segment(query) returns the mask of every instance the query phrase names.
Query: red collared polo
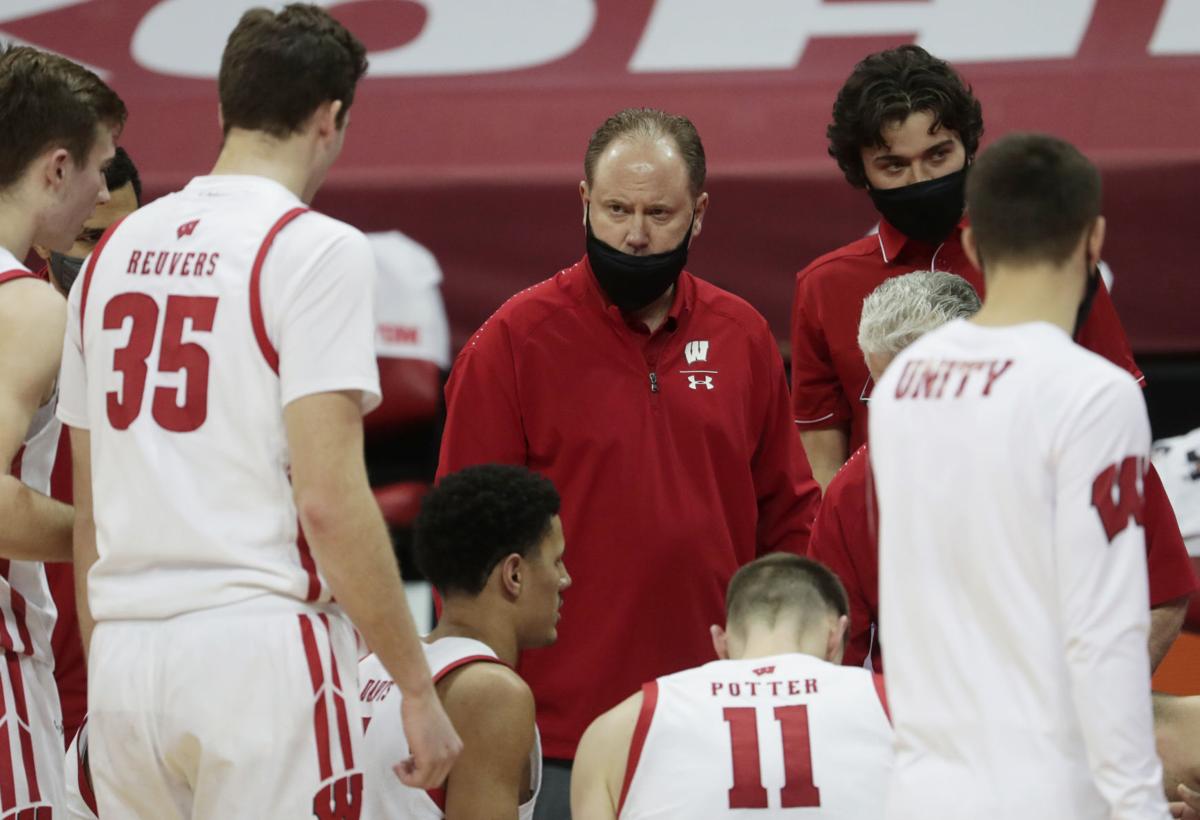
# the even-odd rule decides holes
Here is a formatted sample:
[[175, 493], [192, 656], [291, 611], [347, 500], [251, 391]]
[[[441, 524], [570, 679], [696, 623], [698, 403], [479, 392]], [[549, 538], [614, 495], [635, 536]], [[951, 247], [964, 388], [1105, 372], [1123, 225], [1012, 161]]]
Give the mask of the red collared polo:
[[470, 465], [491, 462], [523, 464], [553, 480], [562, 497], [565, 561], [574, 583], [565, 593], [556, 645], [523, 653], [519, 669], [535, 693], [545, 755], [569, 759], [590, 720], [637, 690], [644, 681], [714, 659], [707, 625], [724, 621], [724, 589], [737, 567], [770, 550], [804, 554], [820, 493], [793, 429], [782, 360], [765, 320], [747, 302], [685, 272], [681, 275], [666, 323], [652, 335], [644, 325], [632, 326], [604, 300], [586, 259], [511, 298], [471, 337], [454, 364], [446, 390], [447, 414], [438, 477]]
[[[851, 624], [843, 664], [861, 666], [870, 652], [875, 671], [882, 671], [878, 636], [871, 642], [878, 627], [878, 550], [871, 523], [877, 514], [868, 490], [869, 470], [868, 446], [862, 445], [850, 458], [830, 483], [815, 521], [808, 556], [829, 566], [843, 582], [849, 599]], [[1156, 470], [1151, 466], [1144, 482], [1145, 507], [1144, 514], [1150, 606], [1156, 607], [1200, 589], [1166, 491]]]
[[[886, 279], [917, 270], [942, 270], [962, 276], [984, 295], [983, 276], [967, 259], [961, 243], [961, 230], [967, 223], [965, 218], [946, 241], [935, 247], [911, 240], [884, 220], [880, 222], [878, 234], [869, 235], [818, 258], [797, 275], [792, 315], [792, 404], [797, 428], [801, 431], [849, 425], [851, 453], [867, 440], [867, 406], [863, 399], [870, 391], [870, 376], [856, 339], [863, 300]], [[1130, 372], [1139, 381], [1143, 380], [1107, 290], [1101, 285], [1077, 341]]]

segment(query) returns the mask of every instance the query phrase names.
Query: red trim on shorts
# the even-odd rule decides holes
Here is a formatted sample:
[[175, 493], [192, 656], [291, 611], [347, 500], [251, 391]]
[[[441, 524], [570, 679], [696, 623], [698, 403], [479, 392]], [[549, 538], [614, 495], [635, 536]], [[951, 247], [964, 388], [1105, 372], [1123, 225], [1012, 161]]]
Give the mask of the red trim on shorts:
[[0, 273], [0, 285], [13, 281], [24, 278], [40, 279], [41, 278], [29, 271], [22, 269], [14, 269]]
[[8, 719], [6, 701], [3, 682], [3, 670], [0, 670], [0, 810], [7, 814], [16, 804], [16, 797], [13, 766], [10, 744], [12, 721]]
[[89, 773], [89, 763], [87, 751], [87, 718], [85, 717], [76, 735], [77, 763], [77, 784], [81, 797], [92, 813], [98, 816], [99, 812]]
[[874, 685], [884, 711], [886, 717], [891, 723], [890, 711], [886, 695], [885, 680], [883, 674], [877, 672], [872, 674]]
[[327, 614], [320, 614], [319, 618], [325, 628], [331, 663], [333, 687], [332, 691], [337, 719], [339, 738], [342, 748], [342, 753], [344, 765], [347, 771], [354, 769], [354, 763], [347, 708], [341, 682], [337, 660], [332, 643], [332, 637]]
[[7, 559], [0, 559], [0, 579], [8, 586], [10, 594], [10, 609], [20, 646], [13, 641], [12, 634], [7, 625], [7, 617], [0, 617], [0, 649], [23, 655], [33, 655], [32, 642], [26, 618], [27, 605], [24, 598], [13, 586], [8, 577], [11, 567], [11, 561]]
[[302, 614], [298, 618], [314, 693], [314, 726], [321, 782], [329, 780], [332, 775], [329, 722], [325, 696], [325, 685], [320, 656], [312, 623], [308, 617]]
[[84, 343], [84, 321], [89, 291], [94, 270], [102, 252], [113, 233], [126, 217], [122, 217], [112, 224], [101, 237], [89, 257], [88, 262], [84, 269], [80, 303], [80, 345], [82, 350]]
[[261, 291], [261, 274], [265, 259], [278, 233], [298, 216], [308, 211], [306, 207], [298, 207], [287, 211], [270, 229], [260, 248], [254, 261], [249, 281], [250, 295], [249, 301], [251, 322], [254, 334], [263, 357], [274, 372], [278, 375], [279, 369], [279, 357], [278, 352], [271, 342], [267, 334], [262, 310]]
[[308, 584], [305, 601], [310, 602], [316, 602], [320, 599], [322, 585], [312, 553], [302, 530], [302, 525], [298, 524], [298, 529], [296, 542], [300, 563], [308, 578]]
[[659, 691], [656, 679], [642, 685], [643, 700], [631, 741], [627, 760], [625, 773], [617, 809], [618, 816], [624, 804], [641, 756], [657, 703]]
[[452, 672], [464, 666], [477, 662], [488, 662], [502, 665], [507, 667], [508, 665], [495, 656], [479, 654], [464, 657], [456, 660], [432, 675], [432, 681], [435, 685]]
[[9, 654], [7, 661], [14, 698], [21, 750], [30, 803], [41, 802], [41, 797], [38, 781], [36, 763], [33, 748], [31, 731], [23, 678], [19, 656]]

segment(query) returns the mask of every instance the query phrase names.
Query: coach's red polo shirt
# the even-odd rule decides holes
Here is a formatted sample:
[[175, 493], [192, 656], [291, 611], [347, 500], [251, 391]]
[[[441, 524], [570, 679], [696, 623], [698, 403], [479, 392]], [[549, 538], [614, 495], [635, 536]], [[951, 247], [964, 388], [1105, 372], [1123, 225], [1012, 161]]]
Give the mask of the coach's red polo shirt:
[[[851, 626], [843, 664], [861, 666], [870, 651], [875, 671], [883, 670], [877, 638], [872, 646], [872, 633], [878, 622], [878, 563], [877, 544], [870, 524], [876, 512], [868, 492], [869, 470], [868, 448], [864, 444], [850, 458], [830, 483], [813, 527], [809, 556], [831, 568], [843, 582], [849, 598]], [[1193, 593], [1200, 587], [1196, 578], [1170, 502], [1157, 471], [1151, 466], [1145, 479], [1145, 525], [1150, 606], [1154, 607]]]
[[[856, 339], [863, 300], [886, 279], [917, 270], [937, 269], [962, 276], [984, 295], [983, 275], [968, 262], [961, 243], [961, 230], [968, 222], [964, 219], [944, 244], [932, 246], [912, 240], [883, 220], [877, 234], [864, 237], [817, 259], [797, 275], [792, 315], [792, 403], [797, 430], [824, 429], [849, 424], [851, 453], [867, 440], [867, 405], [861, 398], [869, 392], [869, 374]], [[1143, 377], [1134, 361], [1128, 342], [1107, 290], [1101, 286], [1079, 336], [1079, 343], [1129, 371], [1139, 382]]]
[[458, 355], [446, 389], [447, 413], [438, 477], [470, 465], [491, 462], [522, 464], [552, 479], [562, 497], [565, 561], [574, 583], [566, 592], [556, 645], [524, 653], [519, 670], [535, 691], [544, 752], [549, 757], [570, 758], [587, 723], [656, 677], [714, 659], [707, 625], [724, 622], [724, 588], [737, 567], [768, 551], [805, 552], [819, 493], [793, 427], [782, 360], [766, 321], [745, 301], [685, 272], [681, 274], [666, 324], [654, 333], [630, 324], [603, 298], [586, 259], [513, 297], [486, 322]]

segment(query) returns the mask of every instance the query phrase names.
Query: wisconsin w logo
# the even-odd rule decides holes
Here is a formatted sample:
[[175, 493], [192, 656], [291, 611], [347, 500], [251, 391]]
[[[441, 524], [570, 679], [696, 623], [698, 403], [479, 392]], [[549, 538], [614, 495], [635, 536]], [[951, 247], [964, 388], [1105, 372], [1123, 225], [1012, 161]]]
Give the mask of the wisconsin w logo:
[[694, 340], [688, 342], [685, 347], [685, 354], [686, 360], [689, 365], [699, 362], [707, 361], [707, 355], [709, 348], [709, 342], [701, 340]]
[[1110, 542], [1128, 526], [1131, 518], [1138, 526], [1143, 524], [1144, 496], [1144, 486], [1143, 481], [1146, 470], [1145, 460], [1131, 455], [1118, 464], [1110, 465], [1097, 476], [1092, 486], [1092, 503], [1098, 513], [1107, 537]]
[[177, 239], [181, 239], [185, 236], [191, 236], [201, 220], [197, 219], [182, 223], [177, 229]]

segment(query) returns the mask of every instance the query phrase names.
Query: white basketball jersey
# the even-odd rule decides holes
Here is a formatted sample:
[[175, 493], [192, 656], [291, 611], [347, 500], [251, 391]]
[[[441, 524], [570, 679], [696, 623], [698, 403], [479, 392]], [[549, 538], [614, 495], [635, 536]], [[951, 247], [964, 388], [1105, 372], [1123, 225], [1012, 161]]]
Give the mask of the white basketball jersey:
[[762, 658], [716, 661], [644, 684], [643, 701], [630, 749], [619, 809], [620, 820], [681, 820], [773, 817], [818, 820], [868, 820], [882, 817], [885, 791], [892, 765], [892, 731], [872, 674], [862, 668], [838, 666], [808, 655], [790, 654]]
[[89, 429], [98, 560], [89, 574], [89, 598], [95, 619], [155, 619], [253, 600], [289, 604], [329, 601], [329, 593], [298, 533], [282, 410], [288, 403], [310, 394], [359, 390], [368, 409], [378, 402], [379, 387], [373, 347], [374, 260], [364, 235], [351, 227], [306, 209], [294, 195], [272, 180], [249, 176], [206, 176], [130, 215], [101, 240], [71, 291], [58, 416], [70, 426]]
[[[364, 802], [361, 820], [391, 820], [396, 817], [411, 820], [440, 820], [444, 817], [445, 795], [442, 789], [427, 791], [407, 787], [395, 776], [392, 767], [410, 754], [401, 719], [399, 690], [373, 653], [359, 662], [360, 699], [365, 731]], [[435, 684], [451, 672], [471, 663], [482, 662], [502, 663], [485, 643], [465, 638], [447, 637], [422, 646]], [[518, 820], [531, 820], [541, 783], [542, 760], [540, 738], [535, 728], [535, 742], [530, 754], [530, 799], [519, 807]]]
[[[52, 662], [50, 641], [56, 618], [56, 610], [46, 578], [43, 563], [3, 559], [0, 563], [0, 650], [35, 657], [43, 661]], [[61, 425], [55, 416], [57, 395], [53, 395], [35, 414], [25, 435], [23, 445], [11, 465], [11, 474], [32, 489], [44, 495], [50, 495], [50, 480], [59, 442]], [[0, 247], [0, 299], [4, 298], [3, 284], [17, 279], [36, 278], [6, 249]]]
[[1162, 439], [1154, 443], [1152, 457], [1170, 499], [1189, 553], [1193, 557], [1200, 557], [1200, 428], [1181, 436]]
[[85, 764], [88, 753], [88, 731], [86, 718], [68, 747], [65, 759], [66, 810], [69, 820], [98, 820], [96, 800], [91, 780]]
[[1167, 816], [1153, 734], [1147, 646], [1149, 607], [1142, 512], [1144, 475], [1149, 455], [1149, 428], [1140, 388], [1126, 372], [1074, 343], [1062, 329], [1044, 322], [986, 328], [958, 319], [918, 339], [890, 364], [871, 396], [870, 453], [879, 510], [879, 571], [882, 644], [896, 738], [896, 765], [888, 800], [887, 820], [959, 820], [965, 817], [1095, 820], [1162, 820]]

